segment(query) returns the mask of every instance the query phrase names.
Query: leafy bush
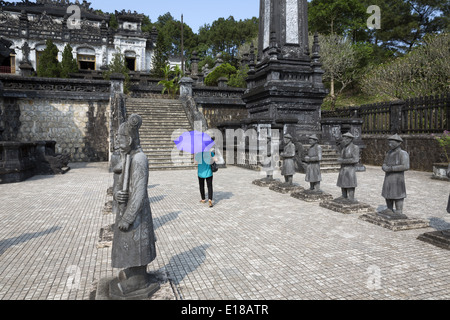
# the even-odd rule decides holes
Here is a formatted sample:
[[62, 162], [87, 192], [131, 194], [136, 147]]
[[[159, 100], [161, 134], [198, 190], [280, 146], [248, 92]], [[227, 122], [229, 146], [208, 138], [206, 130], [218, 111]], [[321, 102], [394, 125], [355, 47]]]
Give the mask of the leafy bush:
[[229, 79], [228, 84], [231, 87], [242, 88], [246, 88], [247, 84], [245, 79], [247, 78], [248, 74], [249, 67], [247, 66], [241, 67], [243, 68], [238, 69], [236, 74], [232, 74]]
[[174, 68], [169, 67], [171, 66], [170, 65], [166, 65], [162, 70], [164, 74], [164, 80], [159, 81], [157, 85], [163, 85], [163, 89], [161, 93], [163, 94], [167, 91], [168, 95], [169, 95], [173, 98], [175, 98], [180, 88], [179, 83], [179, 82], [181, 78], [181, 70], [177, 64]]
[[237, 72], [236, 68], [231, 65], [227, 63], [224, 63], [216, 68], [206, 77], [204, 83], [208, 86], [217, 86], [218, 84], [218, 79], [222, 77], [226, 77], [230, 80], [231, 75], [238, 73]]
[[369, 94], [386, 94], [392, 98], [405, 99], [413, 97], [441, 94], [448, 91], [450, 83], [450, 52], [448, 48], [450, 47], [450, 32], [437, 35], [430, 35], [424, 38], [423, 45], [414, 49], [409, 53], [403, 57], [395, 59], [388, 63], [372, 68], [362, 80], [362, 87], [363, 91]]

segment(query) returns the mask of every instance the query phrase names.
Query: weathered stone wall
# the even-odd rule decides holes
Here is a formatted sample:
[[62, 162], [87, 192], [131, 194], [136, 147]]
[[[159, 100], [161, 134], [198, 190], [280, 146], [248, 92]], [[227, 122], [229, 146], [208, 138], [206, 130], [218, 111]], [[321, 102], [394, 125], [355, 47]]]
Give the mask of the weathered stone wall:
[[30, 99], [18, 99], [17, 103], [20, 109], [20, 127], [17, 137], [17, 141], [28, 141], [53, 140], [57, 142], [55, 149], [56, 153], [67, 154], [71, 154], [71, 161], [107, 161], [109, 149], [108, 140], [108, 114], [109, 104], [105, 102], [99, 102], [89, 101], [89, 102], [62, 100], [56, 101], [52, 100]]
[[200, 108], [199, 108], [205, 117], [209, 128], [216, 128], [218, 124], [229, 121], [237, 121], [245, 119], [249, 116], [244, 104], [244, 106], [212, 106], [204, 105]]
[[[406, 150], [409, 153], [411, 170], [431, 172], [433, 171], [433, 163], [447, 162], [443, 151], [434, 137], [430, 135], [401, 135], [403, 140], [402, 149]], [[383, 163], [385, 155], [388, 150], [387, 139], [390, 135], [362, 135], [363, 142], [366, 146], [362, 153], [362, 163], [366, 165], [372, 165], [381, 166]]]
[[110, 127], [110, 97], [111, 83], [107, 81], [35, 78], [31, 78], [12, 76], [0, 76], [0, 95], [2, 102], [0, 106], [0, 127], [3, 128], [2, 140], [6, 141], [29, 142], [52, 140], [56, 142], [55, 153], [69, 154], [71, 162], [108, 161], [109, 157]]

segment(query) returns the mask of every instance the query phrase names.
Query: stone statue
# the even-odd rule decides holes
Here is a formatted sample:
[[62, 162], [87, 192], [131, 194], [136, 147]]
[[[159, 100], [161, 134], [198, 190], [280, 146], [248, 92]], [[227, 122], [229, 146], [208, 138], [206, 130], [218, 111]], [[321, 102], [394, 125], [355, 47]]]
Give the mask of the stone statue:
[[273, 156], [272, 144], [272, 140], [271, 136], [267, 136], [267, 144], [266, 148], [267, 152], [267, 157], [264, 159], [263, 166], [262, 170], [266, 172], [266, 177], [264, 178], [263, 179], [269, 182], [274, 181], [273, 174], [275, 164]]
[[[387, 209], [381, 212], [382, 214], [386, 214], [390, 216], [395, 215], [399, 218], [408, 218], [403, 213], [403, 206], [404, 198], [406, 198], [406, 192], [404, 172], [410, 169], [410, 162], [408, 153], [406, 151], [402, 150], [400, 146], [403, 141], [401, 137], [397, 134], [389, 137], [388, 140], [389, 150], [386, 155], [381, 169], [385, 172], [385, 177], [382, 192], [382, 196], [386, 199]], [[394, 204], [396, 209], [394, 212]]]
[[118, 142], [121, 155], [121, 160], [113, 170], [116, 174], [120, 174], [118, 181], [113, 190], [114, 199], [118, 202], [119, 208], [116, 215], [116, 220], [114, 228], [114, 236], [112, 248], [112, 267], [123, 269], [115, 279], [110, 282], [110, 296], [123, 299], [135, 298], [138, 293], [146, 297], [157, 291], [161, 285], [146, 272], [147, 265], [156, 258], [155, 236], [149, 199], [147, 190], [149, 173], [147, 158], [140, 146], [139, 131], [142, 121], [140, 115], [132, 114], [128, 120], [120, 125], [118, 132]]
[[292, 185], [293, 183], [293, 176], [295, 173], [295, 166], [294, 162], [295, 152], [295, 146], [293, 142], [292, 141], [292, 137], [290, 134], [286, 134], [285, 136], [284, 134], [284, 142], [285, 144], [283, 152], [279, 156], [284, 159], [282, 169], [281, 175], [283, 175], [285, 179], [285, 185]]
[[337, 186], [341, 188], [342, 192], [342, 196], [336, 199], [338, 201], [347, 201], [355, 203], [357, 202], [354, 197], [355, 193], [355, 190], [357, 186], [356, 167], [359, 162], [359, 156], [360, 152], [359, 147], [353, 144], [354, 136], [350, 133], [345, 133], [342, 137], [342, 148], [340, 156], [338, 159], [338, 161], [341, 165], [337, 183]]
[[314, 134], [309, 137], [309, 141], [310, 147], [306, 156], [305, 157], [305, 162], [307, 163], [305, 181], [310, 183], [310, 190], [320, 191], [320, 183], [322, 180], [320, 168], [320, 163], [322, 159], [322, 149], [318, 143], [319, 141], [318, 137]]

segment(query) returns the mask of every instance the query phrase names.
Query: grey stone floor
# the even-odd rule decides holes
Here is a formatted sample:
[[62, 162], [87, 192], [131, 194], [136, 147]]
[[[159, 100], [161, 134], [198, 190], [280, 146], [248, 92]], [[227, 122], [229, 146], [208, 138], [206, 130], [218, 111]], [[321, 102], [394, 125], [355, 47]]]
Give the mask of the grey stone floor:
[[[346, 215], [320, 207], [318, 203], [308, 203], [251, 183], [263, 176], [258, 172], [230, 166], [214, 175], [215, 203], [213, 209], [199, 202], [198, 184], [195, 170], [150, 172], [149, 193], [157, 238], [158, 258], [149, 265], [149, 269], [168, 273], [175, 298], [187, 300], [224, 300], [377, 299], [450, 299], [450, 252], [415, 239], [422, 233], [450, 228], [450, 214], [445, 212], [450, 186], [448, 182], [430, 179], [430, 173], [410, 171], [406, 173], [407, 195], [404, 212], [410, 217], [430, 220], [430, 228], [394, 232], [358, 219], [358, 214]], [[106, 163], [71, 164], [72, 170], [61, 176], [36, 176], [24, 182], [0, 186], [0, 300], [87, 300], [92, 298], [99, 280], [117, 274], [110, 266], [110, 247], [98, 248], [100, 229], [114, 222], [112, 215], [103, 213], [104, 205], [110, 198], [106, 192], [113, 182]], [[379, 167], [367, 167], [366, 172], [358, 173], [357, 198], [377, 209], [385, 204], [381, 194], [383, 174]], [[337, 173], [324, 173], [322, 189], [336, 197], [341, 191], [336, 187]], [[305, 187], [304, 175], [296, 174], [293, 181]]]

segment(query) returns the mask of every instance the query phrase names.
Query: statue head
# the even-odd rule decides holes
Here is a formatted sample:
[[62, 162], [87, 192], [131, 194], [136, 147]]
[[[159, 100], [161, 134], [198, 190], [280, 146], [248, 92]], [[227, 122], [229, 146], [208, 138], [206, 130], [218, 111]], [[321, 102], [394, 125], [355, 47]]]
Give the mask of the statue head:
[[132, 114], [127, 121], [121, 124], [118, 131], [118, 143], [120, 151], [127, 154], [136, 149], [140, 147], [139, 129], [142, 124], [142, 118], [136, 114]]
[[395, 149], [400, 146], [403, 141], [403, 139], [397, 134], [394, 135], [389, 137], [388, 138], [388, 145], [391, 150]]
[[348, 133], [343, 134], [342, 137], [342, 142], [344, 146], [347, 146], [353, 141], [354, 137], [351, 133], [348, 132]]

